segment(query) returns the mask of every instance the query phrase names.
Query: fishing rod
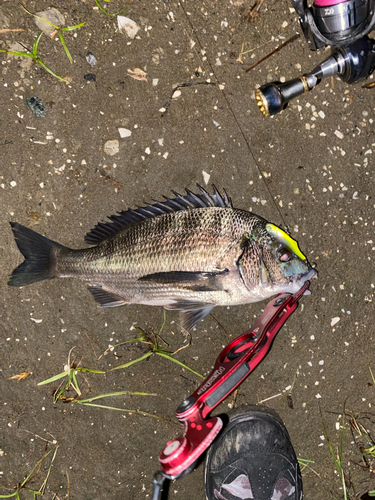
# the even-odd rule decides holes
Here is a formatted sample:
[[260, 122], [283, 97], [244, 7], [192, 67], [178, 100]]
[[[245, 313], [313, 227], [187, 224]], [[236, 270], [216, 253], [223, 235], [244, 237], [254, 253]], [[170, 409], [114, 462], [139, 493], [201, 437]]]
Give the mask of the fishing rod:
[[367, 36], [374, 27], [375, 23], [375, 0], [314, 0], [313, 4], [309, 7], [306, 0], [291, 0], [293, 6], [298, 14], [301, 27], [310, 49], [316, 51], [328, 46], [332, 47], [331, 55], [324, 60], [308, 73], [283, 83], [277, 81], [263, 85], [254, 92], [260, 110], [265, 117], [274, 115], [285, 109], [290, 100], [311, 90], [325, 78], [337, 75], [340, 79], [349, 84], [354, 84], [370, 76], [375, 68], [375, 41]]
[[181, 402], [176, 411], [176, 417], [182, 423], [184, 428], [183, 435], [168, 442], [160, 454], [159, 459], [161, 470], [155, 473], [153, 482], [154, 486], [152, 500], [158, 500], [165, 480], [172, 480], [182, 477], [193, 470], [199, 458], [212, 443], [223, 427], [223, 421], [219, 416], [209, 417], [207, 416], [244, 381], [268, 353], [274, 338], [285, 322], [298, 306], [299, 299], [308, 291], [309, 281], [307, 281], [295, 294], [283, 293], [270, 301], [252, 327], [227, 345], [217, 357], [214, 367], [208, 376], [192, 394]]

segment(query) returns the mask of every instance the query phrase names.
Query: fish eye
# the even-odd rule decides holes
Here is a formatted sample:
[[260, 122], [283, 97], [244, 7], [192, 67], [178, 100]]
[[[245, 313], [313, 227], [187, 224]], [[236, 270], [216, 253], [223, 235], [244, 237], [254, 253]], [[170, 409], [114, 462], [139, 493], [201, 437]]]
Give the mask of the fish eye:
[[292, 257], [292, 252], [288, 249], [284, 247], [280, 247], [277, 252], [277, 256], [280, 262], [288, 262]]

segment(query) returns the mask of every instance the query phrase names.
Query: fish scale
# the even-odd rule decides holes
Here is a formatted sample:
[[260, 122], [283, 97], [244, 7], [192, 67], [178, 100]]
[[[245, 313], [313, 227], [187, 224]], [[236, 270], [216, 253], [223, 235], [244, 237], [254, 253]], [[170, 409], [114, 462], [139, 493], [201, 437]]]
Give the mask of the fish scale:
[[240, 255], [241, 251], [239, 247], [243, 234], [259, 220], [254, 217], [248, 217], [248, 213], [231, 209], [222, 209], [206, 208], [202, 214], [202, 209], [189, 210], [186, 214], [179, 212], [173, 215], [159, 216], [160, 220], [152, 219], [125, 229], [117, 237], [104, 241], [96, 247], [77, 251], [72, 251], [71, 255], [61, 255], [57, 272], [64, 277], [73, 277], [78, 274], [82, 277], [89, 279], [93, 271], [97, 277], [98, 268], [103, 274], [103, 278], [107, 276], [111, 279], [113, 274], [126, 276], [130, 279], [137, 279], [144, 274], [174, 270], [187, 271], [212, 271], [221, 268], [220, 261], [228, 262], [228, 248], [236, 246], [236, 255]]

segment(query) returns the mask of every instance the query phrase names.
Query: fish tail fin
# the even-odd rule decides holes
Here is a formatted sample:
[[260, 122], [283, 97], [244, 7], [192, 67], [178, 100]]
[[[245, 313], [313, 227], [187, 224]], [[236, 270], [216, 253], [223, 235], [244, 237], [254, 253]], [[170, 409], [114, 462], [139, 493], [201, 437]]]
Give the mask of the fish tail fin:
[[67, 248], [45, 237], [26, 227], [14, 222], [10, 222], [16, 243], [20, 251], [26, 259], [12, 272], [8, 285], [17, 287], [56, 277], [56, 250], [61, 249]]

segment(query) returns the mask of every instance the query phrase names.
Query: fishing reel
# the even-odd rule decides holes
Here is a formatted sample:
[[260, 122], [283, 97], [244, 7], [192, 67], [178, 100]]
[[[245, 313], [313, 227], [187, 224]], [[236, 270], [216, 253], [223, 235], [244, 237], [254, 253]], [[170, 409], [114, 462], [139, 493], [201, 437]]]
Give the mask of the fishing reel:
[[267, 117], [276, 114], [284, 109], [290, 100], [313, 89], [324, 78], [336, 75], [345, 82], [350, 84], [358, 82], [368, 77], [375, 70], [375, 41], [366, 36], [375, 27], [375, 0], [315, 0], [311, 7], [307, 7], [307, 0], [291, 0], [293, 6], [299, 15], [301, 27], [311, 50], [319, 50], [329, 45], [333, 48], [330, 56], [323, 61], [310, 72], [297, 78], [284, 83], [274, 82], [261, 86], [255, 93], [257, 103], [263, 115]]

